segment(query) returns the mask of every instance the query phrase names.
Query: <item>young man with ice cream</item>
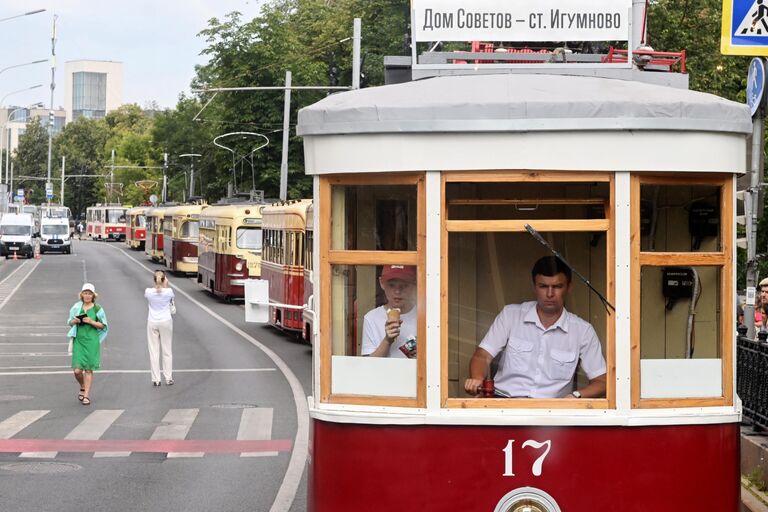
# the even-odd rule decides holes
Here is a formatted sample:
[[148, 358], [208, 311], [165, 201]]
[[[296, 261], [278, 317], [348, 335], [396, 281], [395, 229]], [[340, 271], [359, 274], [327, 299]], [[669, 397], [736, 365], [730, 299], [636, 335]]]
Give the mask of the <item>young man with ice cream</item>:
[[379, 279], [379, 283], [387, 299], [387, 303], [368, 312], [364, 318], [363, 329], [362, 356], [416, 358], [416, 352], [417, 316], [416, 305], [416, 267], [406, 265], [385, 265]]

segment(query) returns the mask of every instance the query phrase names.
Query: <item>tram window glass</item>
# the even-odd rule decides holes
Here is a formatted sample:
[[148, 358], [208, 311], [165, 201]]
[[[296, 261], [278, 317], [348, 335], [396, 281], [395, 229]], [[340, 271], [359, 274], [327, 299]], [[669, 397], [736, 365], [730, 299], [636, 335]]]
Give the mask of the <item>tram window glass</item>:
[[[384, 337], [384, 323], [387, 317], [387, 298], [378, 282], [383, 267], [372, 265], [332, 265], [331, 270], [331, 384], [331, 393], [338, 395], [356, 395], [415, 398], [417, 394], [417, 358], [408, 358], [398, 347], [412, 336], [415, 341], [418, 317], [416, 284], [408, 285], [401, 281], [390, 281], [394, 288], [388, 292], [401, 308], [400, 318], [403, 322], [400, 329], [400, 337], [391, 345], [385, 346], [388, 357], [362, 356], [378, 348]], [[417, 342], [417, 352], [420, 346]]]
[[721, 397], [722, 393], [721, 300], [721, 269], [713, 266], [643, 266], [641, 270], [640, 291], [640, 310], [641, 398]]
[[[613, 338], [613, 321], [601, 299], [573, 272], [564, 303], [565, 310], [589, 323], [594, 330], [599, 344], [586, 351], [578, 349], [557, 352], [543, 352], [536, 362], [550, 356], [553, 364], [531, 363], [516, 373], [540, 377], [515, 379], [513, 365], [525, 363], [524, 355], [541, 347], [520, 336], [521, 343], [514, 345], [515, 335], [502, 341], [505, 345], [488, 366], [485, 378], [494, 379], [497, 396], [538, 398], [542, 403], [501, 400], [489, 403], [465, 392], [465, 381], [471, 377], [469, 363], [494, 321], [507, 305], [527, 303], [535, 308], [537, 297], [530, 272], [539, 258], [553, 254], [526, 230], [529, 225], [604, 297], [610, 302], [613, 295], [613, 244], [610, 231], [612, 194], [611, 176], [606, 174], [553, 173], [543, 176], [512, 172], [492, 182], [479, 172], [476, 179], [447, 179], [445, 185], [447, 248], [447, 300], [443, 307], [443, 324], [447, 330], [447, 373], [443, 379], [448, 406], [517, 407], [553, 407], [555, 402], [546, 398], [559, 398], [581, 388], [610, 368], [608, 357]], [[558, 407], [606, 407], [597, 403], [556, 401]], [[583, 331], [584, 346], [588, 346], [589, 331]], [[609, 378], [605, 397], [611, 397]], [[521, 357], [510, 357], [516, 349]]]
[[[448, 397], [453, 398], [471, 398], [464, 390], [464, 382], [469, 376], [470, 360], [496, 318], [508, 304], [520, 304], [536, 300], [530, 271], [539, 257], [551, 255], [543, 246], [527, 233], [460, 233], [449, 233], [449, 264], [447, 317], [448, 339]], [[604, 295], [606, 288], [606, 238], [604, 233], [579, 232], [575, 233], [543, 233], [544, 237], [583, 275]], [[600, 299], [573, 274], [570, 289], [565, 299], [565, 309], [590, 323], [594, 329], [600, 342], [601, 353], [605, 358], [608, 321], [606, 310]], [[571, 366], [578, 371], [568, 375], [576, 379], [564, 394], [586, 385], [588, 381], [574, 352]], [[499, 366], [505, 356], [503, 351], [492, 362], [487, 377], [499, 378]]]
[[262, 228], [241, 228], [243, 227], [237, 229], [236, 243], [238, 248], [245, 249], [250, 249], [260, 251], [262, 250]]
[[135, 215], [137, 216], [133, 216], [134, 222], [134, 227], [145, 227], [146, 225], [146, 216], [142, 215]]
[[457, 220], [572, 219], [606, 219], [605, 210], [609, 196], [609, 188], [607, 182], [543, 183], [508, 182], [476, 183], [459, 182], [446, 184], [447, 208], [448, 219]]
[[125, 222], [124, 211], [120, 210], [107, 210], [108, 219], [107, 222], [112, 223], [120, 223]]
[[314, 251], [313, 243], [313, 231], [307, 231], [305, 235], [305, 248], [304, 267], [308, 270], [313, 270], [313, 249]]
[[331, 188], [334, 222], [332, 227], [331, 248], [335, 250], [365, 250], [416, 251], [417, 191], [417, 185], [336, 185]]
[[196, 221], [188, 221], [182, 223], [180, 227], [179, 234], [181, 238], [192, 238], [197, 239], [199, 235], [199, 223]]
[[641, 194], [640, 217], [641, 251], [682, 252], [700, 251], [705, 252], [721, 251], [720, 235], [719, 187], [704, 185], [678, 185], [644, 184], [640, 186]]

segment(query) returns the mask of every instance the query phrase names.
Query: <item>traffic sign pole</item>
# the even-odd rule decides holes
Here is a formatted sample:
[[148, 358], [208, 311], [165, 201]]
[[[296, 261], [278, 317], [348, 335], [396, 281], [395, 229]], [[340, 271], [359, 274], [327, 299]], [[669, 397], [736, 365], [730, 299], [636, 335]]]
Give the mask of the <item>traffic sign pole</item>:
[[[765, 108], [765, 60], [761, 57], [755, 57], [750, 64], [747, 82], [747, 103], [752, 113], [753, 124], [749, 188], [744, 192], [744, 204], [747, 250], [746, 283], [747, 296], [755, 296], [749, 291], [755, 290], [757, 278], [757, 265], [756, 254], [758, 202], [763, 179], [764, 167], [764, 130]], [[744, 316], [747, 329], [747, 337], [755, 340], [754, 301], [748, 301], [744, 309]]]

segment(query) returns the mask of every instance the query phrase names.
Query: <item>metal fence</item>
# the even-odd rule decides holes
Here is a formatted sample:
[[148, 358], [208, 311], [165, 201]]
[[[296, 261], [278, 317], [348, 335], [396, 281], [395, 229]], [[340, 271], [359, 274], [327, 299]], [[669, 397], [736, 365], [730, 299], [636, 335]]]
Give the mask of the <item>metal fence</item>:
[[744, 419], [750, 421], [757, 427], [768, 430], [768, 343], [760, 340], [752, 340], [742, 336], [737, 337], [737, 392], [742, 401]]

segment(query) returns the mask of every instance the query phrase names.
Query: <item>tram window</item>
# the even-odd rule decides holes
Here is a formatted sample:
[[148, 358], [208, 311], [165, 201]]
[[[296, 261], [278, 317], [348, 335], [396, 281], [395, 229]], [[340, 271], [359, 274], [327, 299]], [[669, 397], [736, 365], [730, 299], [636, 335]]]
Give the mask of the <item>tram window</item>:
[[449, 220], [544, 219], [604, 219], [609, 197], [609, 187], [607, 182], [554, 182], [550, 183], [526, 182], [495, 182], [487, 183], [465, 182], [456, 182], [446, 184], [447, 215]]
[[722, 393], [721, 314], [721, 269], [717, 267], [689, 266], [660, 267], [656, 266], [643, 266], [641, 270], [640, 307], [641, 398], [721, 397]]
[[108, 219], [107, 222], [112, 223], [121, 223], [125, 221], [124, 212], [119, 210], [107, 210], [107, 215]]
[[137, 227], [146, 227], [146, 216], [142, 215], [138, 215], [133, 217], [134, 221], [134, 226]]
[[640, 224], [642, 251], [682, 252], [701, 251], [717, 252], [721, 250], [720, 234], [719, 187], [715, 186], [697, 185], [691, 186], [644, 184], [640, 188], [642, 202]]
[[182, 223], [179, 230], [179, 236], [182, 238], [198, 238], [199, 234], [199, 223], [196, 221], [188, 221]]
[[[339, 395], [359, 395], [415, 398], [417, 394], [417, 361], [412, 352], [408, 354], [399, 348], [411, 338], [415, 343], [418, 318], [416, 284], [411, 282], [411, 274], [415, 278], [415, 267], [396, 266], [394, 270], [383, 271], [383, 267], [370, 265], [332, 265], [331, 270], [331, 324], [332, 374], [331, 393]], [[394, 305], [398, 305], [401, 322], [400, 334], [393, 344], [385, 342], [385, 325], [388, 315], [387, 308]], [[391, 299], [390, 303], [379, 295], [381, 273], [391, 278], [383, 283], [390, 288], [387, 293]], [[382, 357], [377, 357], [381, 342]]]
[[313, 231], [307, 231], [305, 235], [305, 246], [304, 267], [308, 270], [313, 270], [313, 249], [314, 251], [313, 242]]
[[236, 243], [238, 248], [245, 249], [250, 249], [259, 251], [262, 250], [262, 228], [238, 228], [236, 233], [237, 233]]
[[[535, 262], [542, 257], [552, 254], [527, 232], [450, 232], [448, 239], [448, 293], [447, 316], [448, 342], [448, 398], [468, 399], [472, 398], [464, 389], [465, 380], [470, 377], [470, 362], [476, 349], [506, 305], [529, 303], [536, 300], [531, 274]], [[607, 259], [606, 236], [601, 232], [556, 232], [541, 234], [556, 250], [598, 290], [607, 295]], [[597, 336], [600, 352], [605, 359], [609, 316], [601, 299], [573, 274], [570, 287], [565, 299], [565, 310], [590, 323]], [[579, 351], [574, 351], [568, 359], [563, 352], [562, 374], [555, 376], [561, 383], [559, 396], [565, 396], [572, 391], [586, 386], [589, 381], [579, 361]], [[492, 361], [486, 378], [499, 379], [506, 351], [517, 350], [509, 344]], [[504, 394], [503, 385], [496, 389], [500, 396]]]
[[333, 214], [334, 218], [331, 241], [332, 250], [365, 250], [416, 251], [417, 193], [417, 185], [334, 185], [332, 189]]

